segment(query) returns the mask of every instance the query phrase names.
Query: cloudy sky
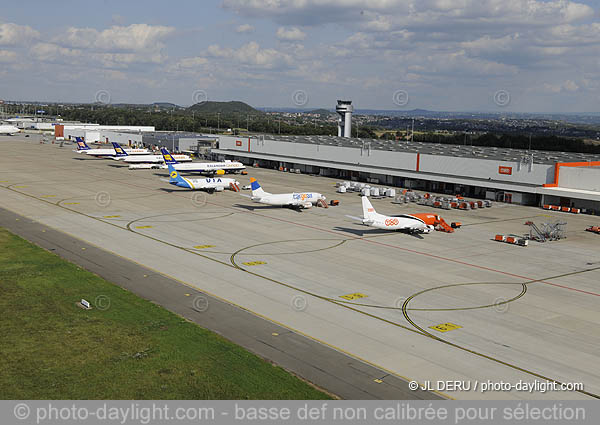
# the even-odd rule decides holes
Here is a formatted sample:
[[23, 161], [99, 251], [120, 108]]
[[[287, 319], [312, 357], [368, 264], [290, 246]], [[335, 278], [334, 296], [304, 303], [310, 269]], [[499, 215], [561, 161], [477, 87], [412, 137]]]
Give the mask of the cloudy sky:
[[351, 99], [357, 108], [404, 110], [418, 108], [453, 111], [600, 112], [600, 0], [215, 0], [189, 1], [58, 0], [4, 3], [0, 12], [0, 99], [78, 102], [108, 101], [146, 103], [162, 100], [188, 106], [200, 100], [240, 100], [259, 107], [334, 107], [337, 98]]

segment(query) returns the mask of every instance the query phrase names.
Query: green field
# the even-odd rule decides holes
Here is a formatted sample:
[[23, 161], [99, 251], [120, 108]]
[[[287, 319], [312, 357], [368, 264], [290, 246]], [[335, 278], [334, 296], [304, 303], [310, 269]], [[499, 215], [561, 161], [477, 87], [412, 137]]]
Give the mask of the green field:
[[[5, 399], [323, 399], [329, 397], [296, 377], [216, 335], [158, 306], [116, 286], [0, 228], [0, 398]], [[75, 305], [82, 297], [93, 302], [99, 295], [110, 301], [110, 307], [105, 310], [96, 308], [86, 311]]]

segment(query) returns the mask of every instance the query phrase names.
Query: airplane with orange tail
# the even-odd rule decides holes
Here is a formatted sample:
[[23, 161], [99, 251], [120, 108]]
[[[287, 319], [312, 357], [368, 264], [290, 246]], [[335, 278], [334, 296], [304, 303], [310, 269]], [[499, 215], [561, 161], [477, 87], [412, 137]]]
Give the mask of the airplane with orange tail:
[[429, 233], [434, 230], [437, 226], [441, 226], [446, 232], [453, 232], [453, 230], [439, 215], [423, 213], [424, 214], [406, 214], [389, 216], [377, 213], [367, 197], [362, 196], [363, 217], [347, 216], [350, 218], [360, 221], [365, 225], [380, 229], [398, 231], [407, 231], [411, 233]]

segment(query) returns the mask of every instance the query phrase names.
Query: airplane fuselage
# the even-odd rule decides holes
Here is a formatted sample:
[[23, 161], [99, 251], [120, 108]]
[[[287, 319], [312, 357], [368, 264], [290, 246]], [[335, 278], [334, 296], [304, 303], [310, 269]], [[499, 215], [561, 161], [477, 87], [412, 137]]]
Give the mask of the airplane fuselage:
[[[115, 157], [115, 153], [114, 149], [108, 149], [98, 148], [100, 149], [80, 150], [76, 152], [83, 153], [87, 155], [98, 157]], [[129, 155], [149, 155], [149, 151], [146, 149], [123, 149]]]
[[20, 132], [20, 129], [14, 126], [8, 125], [0, 125], [0, 134], [11, 135], [16, 134]]
[[308, 208], [317, 203], [320, 199], [324, 199], [323, 195], [319, 193], [309, 192], [303, 192], [299, 193], [275, 194], [267, 194], [260, 196], [253, 196], [251, 199], [256, 202], [269, 205], [280, 206], [288, 206], [304, 208]]
[[[164, 159], [162, 155], [151, 155], [145, 154], [147, 155], [127, 156], [115, 157], [114, 159], [121, 161], [125, 163], [163, 163]], [[189, 156], [185, 155], [171, 155], [174, 159], [180, 162], [191, 162], [192, 160]], [[115, 155], [115, 151], [113, 150], [113, 156]]]
[[416, 217], [406, 216], [388, 216], [380, 214], [376, 214], [370, 216], [368, 220], [363, 220], [364, 223], [375, 228], [389, 230], [404, 230], [414, 232], [422, 232], [427, 233], [431, 230], [426, 223]]
[[182, 177], [183, 181], [173, 181], [169, 183], [179, 187], [182, 187], [194, 190], [223, 190], [229, 188], [233, 185], [237, 185], [238, 183], [235, 179], [227, 178], [217, 178], [195, 179], [190, 179]]
[[[172, 164], [173, 168], [178, 171], [198, 172], [208, 174], [213, 174], [220, 170], [222, 170], [227, 173], [231, 173], [240, 172], [246, 168], [242, 163], [238, 162], [211, 162], [207, 163], [195, 162], [194, 163], [180, 164]], [[172, 155], [178, 162], [177, 155]], [[164, 164], [161, 168], [168, 168]]]

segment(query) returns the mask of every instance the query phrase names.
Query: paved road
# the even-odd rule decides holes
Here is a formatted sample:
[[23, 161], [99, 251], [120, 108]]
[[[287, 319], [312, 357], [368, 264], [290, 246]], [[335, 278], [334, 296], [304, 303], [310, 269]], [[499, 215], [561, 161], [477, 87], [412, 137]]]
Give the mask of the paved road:
[[[74, 263], [134, 293], [221, 335], [231, 341], [344, 399], [443, 399], [439, 395], [429, 392], [408, 390], [408, 382], [297, 333], [189, 287], [128, 260], [4, 209], [0, 208], [0, 225], [17, 235]], [[195, 303], [201, 307], [207, 305], [208, 309], [202, 312], [194, 309], [193, 300], [204, 296], [202, 303]], [[180, 303], [184, 294], [190, 294], [188, 303]]]

